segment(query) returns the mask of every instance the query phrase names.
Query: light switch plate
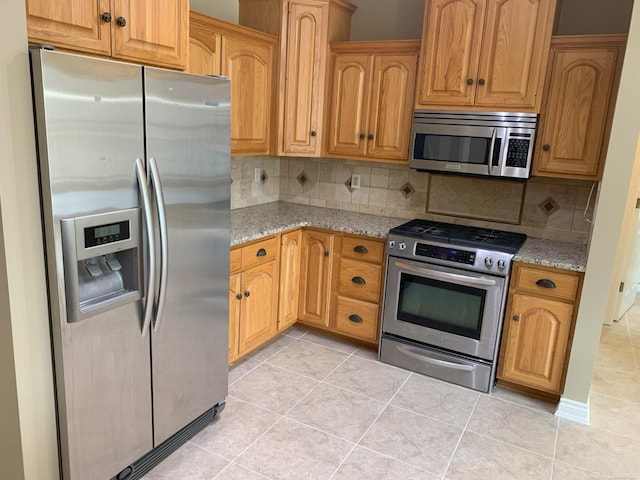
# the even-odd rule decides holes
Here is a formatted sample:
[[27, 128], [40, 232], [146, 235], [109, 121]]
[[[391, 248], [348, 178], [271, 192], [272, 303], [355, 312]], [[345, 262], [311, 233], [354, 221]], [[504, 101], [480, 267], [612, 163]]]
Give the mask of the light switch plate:
[[260, 167], [255, 167], [254, 170], [254, 177], [253, 181], [258, 184], [261, 180], [261, 175], [262, 171]]

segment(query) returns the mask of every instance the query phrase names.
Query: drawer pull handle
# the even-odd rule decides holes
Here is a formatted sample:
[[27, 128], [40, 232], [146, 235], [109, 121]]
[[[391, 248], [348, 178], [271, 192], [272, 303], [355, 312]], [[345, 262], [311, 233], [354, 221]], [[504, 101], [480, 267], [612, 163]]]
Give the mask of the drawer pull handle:
[[352, 322], [357, 323], [363, 323], [363, 319], [359, 316], [355, 314], [353, 314], [349, 316], [349, 320]]
[[358, 245], [353, 248], [354, 252], [362, 254], [366, 254], [368, 253], [368, 249], [364, 246], [360, 245]]
[[267, 251], [263, 248], [261, 248], [257, 251], [256, 255], [257, 257], [261, 257], [266, 256]]
[[365, 279], [359, 276], [356, 276], [352, 278], [352, 281], [354, 284], [365, 285], [366, 283]]
[[536, 284], [540, 287], [549, 289], [553, 289], [556, 288], [556, 284], [551, 280], [547, 279], [541, 279], [536, 282]]

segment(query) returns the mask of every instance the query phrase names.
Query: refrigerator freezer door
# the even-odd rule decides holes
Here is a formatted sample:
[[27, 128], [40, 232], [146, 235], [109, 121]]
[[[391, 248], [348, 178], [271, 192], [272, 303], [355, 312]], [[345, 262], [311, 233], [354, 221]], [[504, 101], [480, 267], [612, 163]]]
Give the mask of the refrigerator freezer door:
[[[155, 163], [164, 195], [164, 209], [166, 216], [167, 264], [160, 267], [159, 278], [163, 278], [162, 268], [166, 269], [166, 281], [158, 283], [156, 299], [166, 293], [164, 304], [152, 330], [152, 364], [154, 419], [154, 439], [156, 446], [217, 403], [223, 401], [227, 394], [228, 302], [230, 203], [230, 104], [229, 81], [222, 79], [192, 75], [145, 67], [145, 100], [148, 164]], [[162, 235], [157, 231], [158, 245]]]
[[85, 319], [69, 324], [65, 296], [63, 250], [61, 235], [61, 219], [94, 213], [138, 207], [135, 167], [136, 157], [144, 157], [143, 125], [142, 72], [141, 67], [43, 50], [34, 50], [31, 54], [42, 196], [52, 331], [55, 365], [63, 479], [103, 480], [112, 476], [152, 448], [150, 361], [150, 337], [142, 337], [141, 301], [137, 300]]

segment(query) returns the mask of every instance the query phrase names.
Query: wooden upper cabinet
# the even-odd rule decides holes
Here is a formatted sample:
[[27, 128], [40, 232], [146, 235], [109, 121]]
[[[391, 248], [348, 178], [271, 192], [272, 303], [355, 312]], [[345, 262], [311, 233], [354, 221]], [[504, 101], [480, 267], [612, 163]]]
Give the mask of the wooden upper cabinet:
[[48, 44], [65, 49], [96, 54], [107, 55], [120, 59], [174, 68], [183, 69], [186, 64], [188, 44], [188, 0], [62, 0], [53, 2], [48, 0], [27, 0], [26, 4], [28, 35], [31, 42]]
[[111, 13], [110, 0], [87, 1], [83, 0], [26, 0], [27, 29], [30, 43], [49, 44], [54, 46], [98, 54], [109, 55], [111, 51], [111, 24], [103, 20], [102, 15]]
[[608, 143], [609, 133], [616, 97], [626, 36], [616, 35], [578, 36], [555, 37], [552, 42], [547, 80], [532, 174], [539, 176], [563, 177], [596, 180], [601, 179]]
[[412, 41], [395, 41], [391, 42], [341, 42], [331, 44], [331, 86], [330, 90], [327, 153], [334, 156], [379, 160], [394, 160], [407, 161], [409, 145], [417, 55], [420, 43]]
[[272, 152], [273, 140], [272, 125], [276, 116], [273, 104], [275, 54], [277, 39], [272, 36], [197, 13], [191, 11], [190, 20], [190, 39], [187, 72], [210, 75], [223, 75], [231, 79], [231, 155], [267, 155]]
[[454, 109], [473, 106], [485, 109], [496, 109], [528, 111], [539, 111], [549, 44], [551, 36], [556, 0], [426, 0], [419, 80], [416, 102], [417, 108], [429, 108], [433, 106], [448, 106]]
[[[186, 67], [188, 45], [189, 17], [189, 0], [111, 0], [113, 9], [112, 52], [113, 57], [136, 61], [142, 59], [147, 63], [172, 67], [182, 68]], [[126, 23], [122, 27], [121, 18]]]

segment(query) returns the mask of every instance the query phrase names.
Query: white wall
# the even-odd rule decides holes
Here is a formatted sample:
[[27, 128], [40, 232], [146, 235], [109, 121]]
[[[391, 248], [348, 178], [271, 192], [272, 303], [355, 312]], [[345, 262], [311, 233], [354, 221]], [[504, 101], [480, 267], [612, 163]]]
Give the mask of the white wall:
[[238, 0], [190, 0], [190, 9], [195, 11], [233, 23], [238, 24], [238, 11], [239, 7]]
[[13, 480], [50, 480], [59, 479], [50, 341], [41, 228], [30, 81], [29, 74], [24, 0], [1, 0], [0, 5], [0, 116], [0, 201], [1, 209], [0, 250], [0, 391], [0, 478]]
[[378, 40], [401, 39], [420, 39], [421, 35], [424, 9], [424, 0], [348, 0], [358, 7], [352, 18], [351, 40]]
[[633, 5], [633, 0], [558, 0], [560, 8], [556, 21], [557, 34], [565, 35], [576, 34], [594, 34], [627, 33]]

